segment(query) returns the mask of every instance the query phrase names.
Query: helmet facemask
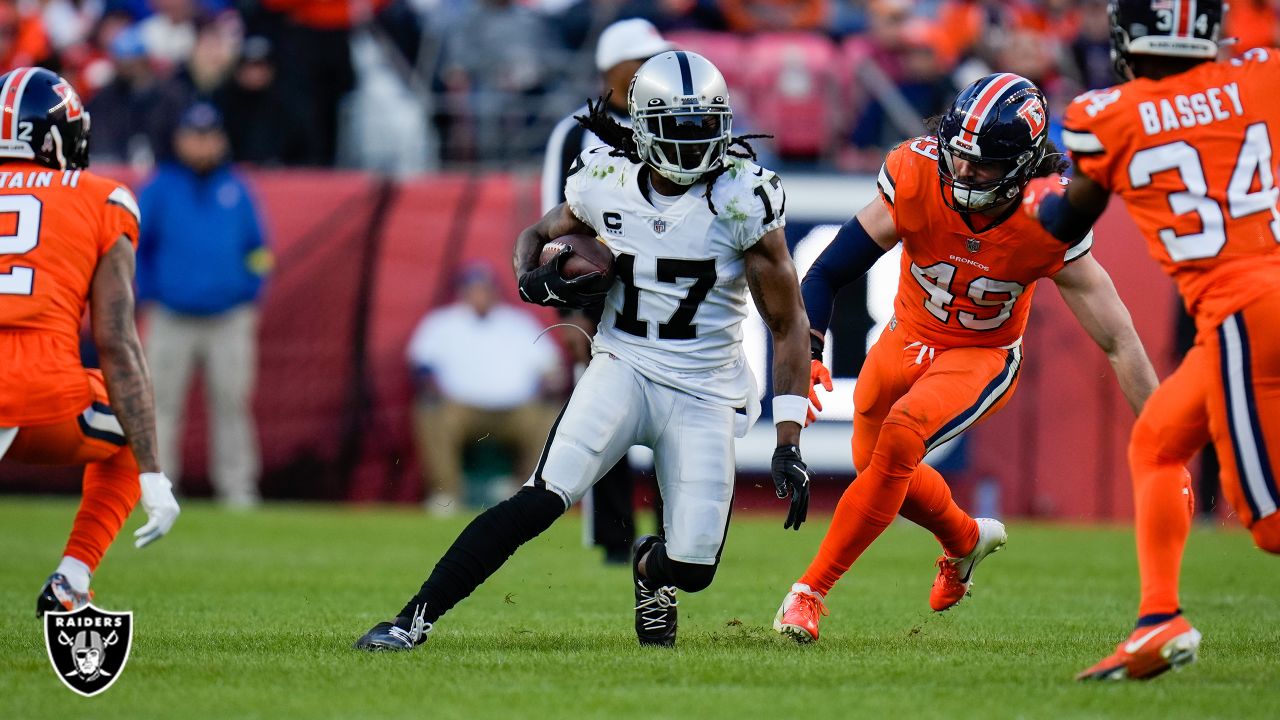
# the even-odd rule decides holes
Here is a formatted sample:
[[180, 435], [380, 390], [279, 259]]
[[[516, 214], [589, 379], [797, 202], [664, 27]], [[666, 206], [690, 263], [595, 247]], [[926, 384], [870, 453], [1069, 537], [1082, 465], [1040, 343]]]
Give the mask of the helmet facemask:
[[[1025, 151], [1012, 161], [989, 160], [939, 145], [939, 176], [942, 187], [943, 198], [948, 207], [958, 212], [980, 212], [992, 209], [1016, 198], [1030, 177], [1042, 151]], [[955, 158], [983, 166], [998, 166], [1004, 171], [1001, 175], [989, 180], [974, 182], [961, 180], [956, 177]]]
[[728, 88], [720, 71], [704, 57], [688, 51], [671, 51], [655, 56], [644, 63], [632, 77], [627, 98], [634, 144], [638, 158], [664, 177], [682, 186], [692, 185], [705, 175], [723, 167], [731, 139], [732, 113], [728, 99]]
[[731, 136], [732, 113], [727, 104], [691, 105], [675, 107], [660, 106], [649, 108], [638, 108], [633, 114], [633, 125], [636, 147], [642, 159], [661, 175], [681, 185], [692, 185], [703, 175], [720, 167], [723, 163]]

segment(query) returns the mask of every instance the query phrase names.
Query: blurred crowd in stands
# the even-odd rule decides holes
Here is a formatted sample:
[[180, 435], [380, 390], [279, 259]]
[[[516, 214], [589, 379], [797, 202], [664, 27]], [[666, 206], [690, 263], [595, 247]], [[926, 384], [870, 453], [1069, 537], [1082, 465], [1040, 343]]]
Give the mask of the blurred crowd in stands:
[[[60, 71], [78, 87], [92, 110], [94, 159], [145, 168], [171, 155], [170, 136], [184, 110], [199, 99], [221, 109], [235, 160], [262, 165], [352, 166], [410, 173], [447, 166], [521, 167], [536, 164], [552, 123], [600, 90], [591, 58], [600, 29], [625, 16], [647, 17], [675, 43], [709, 56], [728, 76], [740, 127], [775, 133], [774, 160], [856, 170], [874, 168], [884, 147], [919, 131], [921, 119], [942, 110], [956, 89], [993, 68], [1020, 73], [1040, 83], [1058, 111], [1080, 90], [1112, 84], [1105, 0], [495, 0], [0, 0], [0, 65], [40, 64]], [[1225, 34], [1240, 38], [1223, 53], [1280, 44], [1280, 0], [1232, 0]]]

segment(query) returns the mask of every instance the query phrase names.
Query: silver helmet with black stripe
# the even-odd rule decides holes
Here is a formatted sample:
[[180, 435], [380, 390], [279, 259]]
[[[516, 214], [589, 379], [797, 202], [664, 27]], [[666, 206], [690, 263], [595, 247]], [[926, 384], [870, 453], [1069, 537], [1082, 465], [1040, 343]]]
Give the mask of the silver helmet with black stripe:
[[628, 105], [636, 147], [640, 157], [658, 173], [680, 185], [691, 185], [705, 174], [722, 166], [731, 137], [732, 112], [729, 104], [727, 84], [721, 72], [704, 57], [692, 52], [678, 50], [662, 53], [648, 60], [633, 76], [628, 94]]

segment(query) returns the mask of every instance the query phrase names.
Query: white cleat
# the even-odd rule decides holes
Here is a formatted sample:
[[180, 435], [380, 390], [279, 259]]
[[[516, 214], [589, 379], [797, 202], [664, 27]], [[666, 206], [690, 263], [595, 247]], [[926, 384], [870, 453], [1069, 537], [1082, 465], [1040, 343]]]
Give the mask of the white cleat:
[[989, 518], [976, 518], [980, 536], [973, 550], [962, 558], [940, 557], [936, 563], [939, 570], [930, 594], [930, 604], [933, 611], [941, 612], [954, 606], [969, 593], [975, 568], [985, 557], [1002, 549], [1007, 541], [1007, 533], [1004, 525], [1000, 521]]

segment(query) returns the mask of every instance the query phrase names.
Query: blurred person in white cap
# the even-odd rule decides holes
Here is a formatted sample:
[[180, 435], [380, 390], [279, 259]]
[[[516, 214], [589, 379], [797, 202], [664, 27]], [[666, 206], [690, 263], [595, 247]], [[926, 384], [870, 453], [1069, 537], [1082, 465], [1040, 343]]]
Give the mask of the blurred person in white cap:
[[[647, 19], [631, 18], [613, 22], [602, 31], [596, 47], [595, 62], [605, 90], [611, 92], [607, 106], [616, 121], [629, 126], [630, 120], [626, 104], [628, 86], [636, 70], [650, 57], [674, 48]], [[575, 158], [586, 148], [601, 144], [600, 140], [577, 122], [574, 116], [587, 114], [585, 103], [557, 123], [547, 143], [542, 180], [542, 211], [546, 212], [564, 201], [564, 186], [568, 170]]]
[[[608, 111], [617, 122], [629, 127], [630, 119], [627, 107], [627, 93], [633, 75], [647, 59], [674, 48], [647, 19], [631, 18], [613, 22], [602, 31], [596, 47], [595, 60], [605, 91], [609, 92]], [[582, 502], [585, 540], [604, 549], [606, 563], [627, 563], [630, 559], [630, 547], [635, 535], [632, 470], [625, 456], [587, 493]], [[569, 169], [576, 158], [586, 148], [602, 144], [601, 140], [576, 121], [575, 116], [588, 114], [585, 104], [557, 123], [547, 143], [542, 180], [542, 213], [546, 212], [565, 201], [564, 188]], [[590, 340], [600, 319], [600, 307], [569, 311], [566, 319], [583, 329], [585, 334], [569, 331], [563, 335], [575, 362], [575, 375], [580, 375], [591, 357]]]

